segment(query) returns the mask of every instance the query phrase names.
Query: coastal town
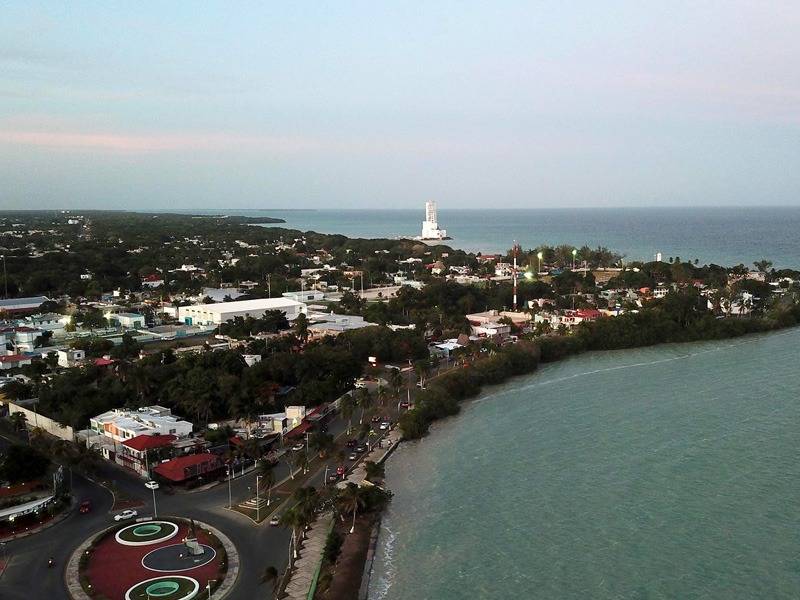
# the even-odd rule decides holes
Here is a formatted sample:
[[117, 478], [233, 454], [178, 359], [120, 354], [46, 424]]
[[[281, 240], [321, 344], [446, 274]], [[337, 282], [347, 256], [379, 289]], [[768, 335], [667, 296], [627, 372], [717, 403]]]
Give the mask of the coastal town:
[[800, 321], [800, 271], [774, 268], [768, 260], [733, 266], [707, 265], [654, 251], [652, 262], [628, 262], [610, 249], [566, 246], [523, 248], [512, 239], [503, 254], [468, 253], [446, 245], [447, 233], [438, 226], [435, 203], [428, 203], [421, 237], [412, 239], [357, 239], [286, 229], [273, 221], [222, 216], [76, 211], [0, 213], [0, 371], [0, 579], [12, 597], [54, 597], [119, 599], [166, 590], [169, 598], [191, 597], [200, 590], [210, 598], [365, 598], [381, 512], [392, 499], [383, 464], [400, 442], [426, 436], [433, 421], [458, 413], [459, 403], [513, 376], [531, 372], [540, 364], [583, 352], [732, 337], [791, 326]]

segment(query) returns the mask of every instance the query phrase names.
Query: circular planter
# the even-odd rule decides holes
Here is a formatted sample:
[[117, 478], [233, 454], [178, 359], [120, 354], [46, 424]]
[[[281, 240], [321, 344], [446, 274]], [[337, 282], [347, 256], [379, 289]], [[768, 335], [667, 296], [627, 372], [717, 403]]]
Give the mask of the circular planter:
[[218, 553], [210, 546], [206, 544], [201, 544], [205, 554], [195, 557], [187, 556], [184, 544], [174, 544], [158, 548], [149, 552], [142, 558], [141, 563], [144, 568], [155, 572], [172, 573], [190, 570], [203, 566], [215, 559]]
[[120, 530], [115, 534], [115, 538], [118, 543], [128, 546], [140, 546], [153, 544], [169, 540], [177, 535], [179, 528], [175, 523], [164, 521], [150, 521], [133, 524]]
[[169, 575], [146, 580], [138, 583], [130, 588], [126, 593], [125, 600], [137, 600], [141, 598], [149, 598], [152, 600], [188, 600], [195, 597], [198, 593], [200, 586], [198, 581], [192, 578], [178, 575]]

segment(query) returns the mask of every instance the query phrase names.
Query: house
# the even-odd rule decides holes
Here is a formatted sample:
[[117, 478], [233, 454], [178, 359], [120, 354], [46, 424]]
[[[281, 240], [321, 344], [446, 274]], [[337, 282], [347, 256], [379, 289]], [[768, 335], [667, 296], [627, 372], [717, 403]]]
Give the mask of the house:
[[85, 360], [85, 351], [77, 349], [59, 349], [57, 352], [58, 365], [65, 368], [70, 368], [76, 366]]
[[332, 313], [313, 313], [309, 314], [309, 322], [308, 329], [313, 337], [323, 337], [326, 335], [336, 336], [343, 332], [377, 325], [367, 321], [363, 317], [351, 315], [340, 315]]
[[17, 352], [26, 352], [31, 353], [35, 351], [36, 345], [43, 332], [39, 329], [25, 326], [19, 326], [17, 327], [10, 327], [0, 330], [0, 334], [5, 340], [5, 344], [11, 344]]
[[147, 288], [154, 289], [163, 286], [165, 282], [162, 276], [153, 274], [147, 276], [142, 279], [141, 284], [143, 288]]
[[115, 462], [136, 472], [146, 478], [150, 478], [150, 467], [152, 462], [158, 462], [157, 457], [160, 451], [170, 448], [177, 439], [175, 435], [168, 434], [164, 435], [158, 434], [142, 434], [121, 443], [115, 457]]
[[261, 362], [262, 358], [260, 354], [243, 354], [242, 356], [247, 366], [253, 366], [258, 363]]
[[0, 314], [6, 313], [9, 314], [31, 314], [39, 312], [39, 307], [45, 302], [51, 300], [45, 296], [30, 297], [9, 299], [0, 300]]
[[217, 476], [222, 470], [224, 465], [217, 455], [207, 452], [185, 455], [163, 462], [152, 469], [159, 478], [174, 484], [184, 484], [204, 478], [211, 479]]
[[196, 324], [209, 325], [218, 325], [239, 316], [246, 317], [261, 318], [267, 311], [278, 310], [285, 313], [288, 320], [295, 320], [299, 314], [307, 312], [306, 305], [297, 301], [285, 298], [273, 298], [206, 304], [198, 304], [178, 308], [179, 319], [188, 325]]
[[510, 320], [514, 327], [525, 327], [530, 323], [531, 317], [528, 313], [509, 311], [491, 310], [479, 313], [467, 314], [466, 319], [470, 323], [472, 335], [484, 337], [498, 337], [502, 338], [510, 334], [511, 330], [511, 325], [499, 322], [502, 320]]
[[64, 333], [66, 325], [70, 323], [71, 319], [70, 315], [63, 315], [56, 313], [46, 313], [26, 317], [24, 320], [17, 322], [21, 325], [44, 331], [51, 331], [55, 335], [60, 335]]
[[314, 290], [305, 290], [307, 291], [284, 292], [281, 296], [299, 303], [318, 301], [323, 299], [325, 295], [323, 292]]
[[193, 427], [192, 423], [182, 420], [172, 415], [170, 409], [155, 405], [134, 410], [114, 409], [90, 419], [90, 429], [117, 442], [123, 442], [139, 435], [148, 434], [174, 435], [178, 437], [188, 436], [192, 431]]
[[120, 313], [109, 315], [109, 321], [113, 324], [125, 329], [141, 329], [145, 327], [145, 318], [143, 315], [136, 313], [120, 312]]
[[429, 352], [432, 357], [437, 356], [441, 358], [450, 359], [456, 351], [464, 347], [465, 346], [453, 339], [438, 343], [429, 345]]
[[31, 364], [32, 358], [29, 356], [18, 354], [12, 354], [8, 355], [0, 355], [0, 370], [8, 370], [23, 367]]

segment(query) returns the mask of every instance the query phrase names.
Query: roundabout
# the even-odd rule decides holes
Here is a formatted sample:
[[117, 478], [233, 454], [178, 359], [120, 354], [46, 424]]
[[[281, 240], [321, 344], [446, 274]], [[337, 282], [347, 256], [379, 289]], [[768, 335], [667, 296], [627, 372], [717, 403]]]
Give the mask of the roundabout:
[[[146, 521], [112, 527], [85, 541], [73, 554], [67, 571], [75, 573], [75, 586], [69, 586], [73, 600], [103, 599], [108, 600], [188, 600], [204, 593], [207, 588], [211, 594], [220, 589], [220, 599], [227, 594], [238, 576], [238, 553], [229, 539], [220, 532], [204, 523], [177, 518], [167, 517], [162, 519]], [[229, 552], [234, 558], [229, 570]]]

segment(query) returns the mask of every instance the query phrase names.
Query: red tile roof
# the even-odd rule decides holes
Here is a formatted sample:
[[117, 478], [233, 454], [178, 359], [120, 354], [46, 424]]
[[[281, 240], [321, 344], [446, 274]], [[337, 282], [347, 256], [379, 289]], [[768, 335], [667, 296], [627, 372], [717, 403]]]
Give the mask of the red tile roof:
[[11, 363], [25, 361], [30, 361], [32, 357], [28, 356], [19, 354], [13, 355], [6, 355], [0, 356], [0, 363]]
[[141, 451], [164, 447], [169, 445], [176, 439], [177, 439], [175, 435], [168, 434], [162, 435], [152, 435], [142, 434], [123, 442], [124, 445], [138, 451]]
[[99, 358], [94, 361], [94, 365], [97, 366], [107, 366], [115, 363], [115, 360], [111, 359], [101, 358]]
[[203, 474], [221, 467], [222, 464], [218, 456], [210, 453], [202, 453], [190, 455], [182, 456], [156, 466], [153, 470], [159, 475], [173, 482], [181, 482], [191, 478], [198, 474]]

